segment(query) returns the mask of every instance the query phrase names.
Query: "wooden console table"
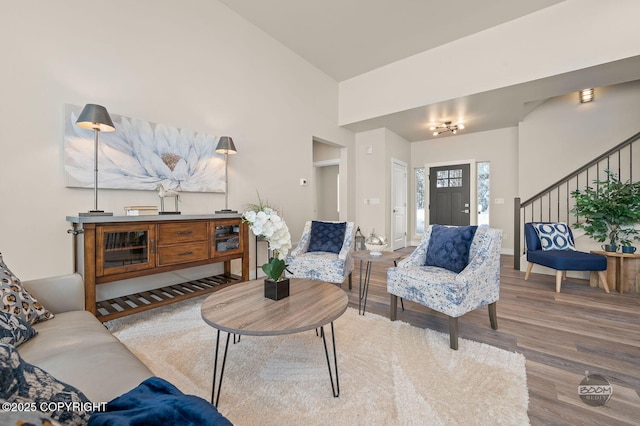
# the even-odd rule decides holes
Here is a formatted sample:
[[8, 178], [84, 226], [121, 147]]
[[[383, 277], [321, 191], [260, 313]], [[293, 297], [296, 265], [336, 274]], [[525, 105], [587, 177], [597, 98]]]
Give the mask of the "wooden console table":
[[[607, 281], [614, 284], [616, 290], [621, 294], [625, 291], [640, 292], [640, 254], [630, 254], [615, 252], [595, 251], [591, 251], [591, 253], [603, 255], [607, 257]], [[597, 273], [591, 272], [590, 277], [590, 286], [598, 286], [598, 277]]]
[[[66, 217], [73, 227], [69, 232], [74, 235], [75, 270], [83, 276], [85, 291], [85, 309], [104, 321], [210, 292], [217, 288], [249, 280], [249, 257], [248, 228], [239, 214], [210, 214], [206, 215], [111, 216], [96, 216]], [[200, 279], [96, 302], [96, 285], [214, 263], [224, 262], [224, 273]], [[241, 277], [231, 273], [231, 263], [232, 259], [242, 259]]]

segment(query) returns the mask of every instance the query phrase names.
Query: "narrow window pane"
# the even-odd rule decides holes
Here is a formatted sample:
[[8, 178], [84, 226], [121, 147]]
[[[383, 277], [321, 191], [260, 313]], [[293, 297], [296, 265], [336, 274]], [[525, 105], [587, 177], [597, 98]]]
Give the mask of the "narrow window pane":
[[454, 178], [456, 179], [450, 179], [449, 182], [449, 186], [452, 187], [461, 187], [462, 185], [462, 179], [458, 178]]
[[478, 225], [489, 225], [490, 194], [490, 162], [479, 162], [477, 165], [477, 171], [478, 175], [477, 179], [478, 187]]
[[438, 179], [437, 182], [437, 187], [439, 188], [448, 187], [449, 181], [448, 179]]
[[416, 210], [415, 214], [416, 220], [415, 224], [416, 230], [416, 234], [423, 234], [424, 232], [425, 199], [425, 168], [415, 168], [415, 185], [416, 191], [415, 195], [416, 203]]
[[437, 179], [445, 179], [449, 177], [449, 170], [446, 170], [442, 171], [437, 171]]

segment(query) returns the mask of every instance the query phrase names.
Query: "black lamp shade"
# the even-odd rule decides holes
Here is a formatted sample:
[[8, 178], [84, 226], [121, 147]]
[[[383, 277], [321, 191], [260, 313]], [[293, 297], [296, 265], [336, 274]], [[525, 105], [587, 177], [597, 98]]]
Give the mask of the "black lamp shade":
[[106, 108], [100, 105], [92, 104], [86, 104], [79, 116], [76, 122], [77, 126], [87, 129], [108, 132], [115, 131], [115, 127], [108, 113]]
[[237, 152], [236, 148], [233, 141], [231, 137], [225, 136], [220, 137], [217, 145], [215, 151], [221, 154], [236, 154]]

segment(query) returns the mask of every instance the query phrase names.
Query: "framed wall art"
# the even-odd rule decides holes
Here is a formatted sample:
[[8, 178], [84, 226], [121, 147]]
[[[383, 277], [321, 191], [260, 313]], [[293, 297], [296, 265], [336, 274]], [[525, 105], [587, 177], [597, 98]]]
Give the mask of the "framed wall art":
[[[225, 170], [224, 155], [214, 152], [219, 138], [204, 134], [118, 115], [110, 114], [116, 129], [114, 132], [101, 132], [99, 139], [98, 171], [98, 188], [118, 189], [157, 190], [161, 184], [165, 189], [189, 192], [225, 192]], [[75, 124], [82, 107], [75, 105], [65, 104], [64, 144], [64, 159], [65, 183], [67, 187], [92, 188], [94, 175], [94, 132], [80, 127]]]

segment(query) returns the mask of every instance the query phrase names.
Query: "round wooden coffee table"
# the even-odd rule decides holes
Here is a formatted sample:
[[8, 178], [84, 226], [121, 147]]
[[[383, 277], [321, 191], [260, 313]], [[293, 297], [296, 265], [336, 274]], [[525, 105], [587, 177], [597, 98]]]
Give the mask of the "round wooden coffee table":
[[[334, 398], [339, 396], [339, 382], [333, 321], [340, 317], [346, 310], [348, 303], [348, 296], [343, 290], [334, 284], [304, 279], [291, 279], [289, 297], [276, 301], [264, 297], [264, 278], [230, 286], [211, 294], [202, 304], [201, 313], [203, 321], [217, 329], [211, 404], [218, 406], [220, 392], [231, 334], [236, 335], [271, 336], [297, 333], [319, 328], [324, 346]], [[331, 325], [335, 378], [335, 385], [324, 329], [327, 324]], [[221, 332], [227, 332], [225, 347], [222, 358], [219, 379], [217, 374]], [[219, 385], [216, 392], [216, 381]]]

